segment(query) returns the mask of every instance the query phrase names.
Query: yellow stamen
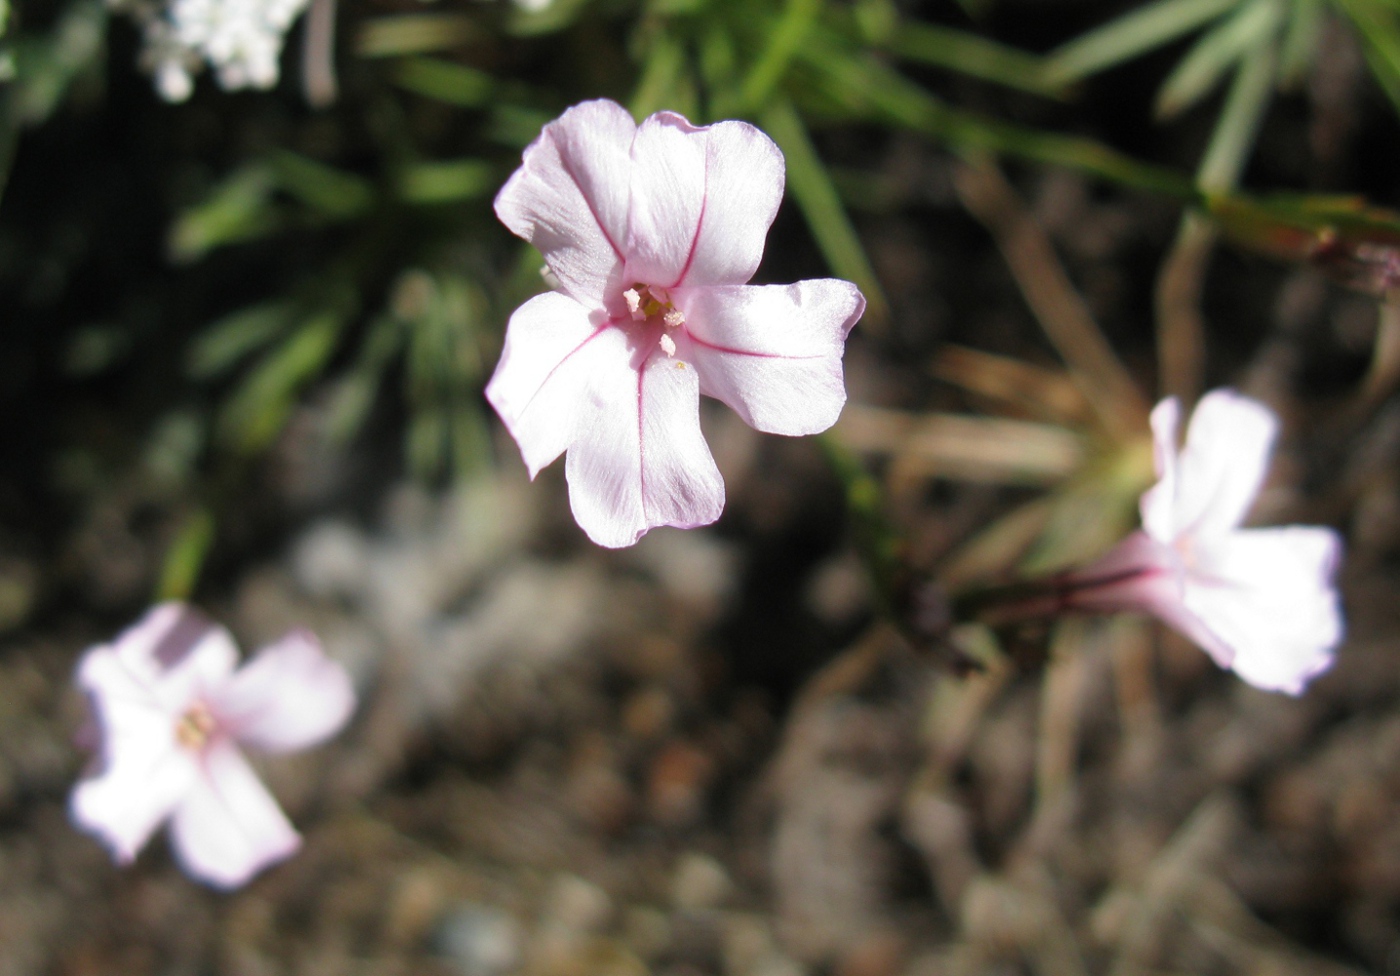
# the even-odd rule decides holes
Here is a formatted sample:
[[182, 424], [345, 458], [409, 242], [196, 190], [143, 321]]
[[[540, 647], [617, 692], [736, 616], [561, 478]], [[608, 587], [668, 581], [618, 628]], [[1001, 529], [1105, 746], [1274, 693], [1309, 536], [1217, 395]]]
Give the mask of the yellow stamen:
[[183, 747], [192, 751], [202, 750], [218, 726], [212, 713], [204, 703], [196, 701], [180, 718], [176, 723], [175, 734], [176, 741]]

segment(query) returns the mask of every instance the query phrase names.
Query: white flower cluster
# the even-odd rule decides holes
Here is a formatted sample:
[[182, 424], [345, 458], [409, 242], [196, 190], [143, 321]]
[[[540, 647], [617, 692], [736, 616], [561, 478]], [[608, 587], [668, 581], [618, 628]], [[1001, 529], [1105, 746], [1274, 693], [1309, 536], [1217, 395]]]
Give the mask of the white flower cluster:
[[142, 26], [146, 40], [142, 61], [154, 76], [157, 92], [171, 103], [187, 100], [193, 89], [193, 78], [207, 63], [216, 73], [219, 84], [226, 90], [273, 87], [278, 79], [278, 62], [286, 33], [311, 0], [167, 0], [163, 3], [117, 1], [118, 6], [130, 13]]

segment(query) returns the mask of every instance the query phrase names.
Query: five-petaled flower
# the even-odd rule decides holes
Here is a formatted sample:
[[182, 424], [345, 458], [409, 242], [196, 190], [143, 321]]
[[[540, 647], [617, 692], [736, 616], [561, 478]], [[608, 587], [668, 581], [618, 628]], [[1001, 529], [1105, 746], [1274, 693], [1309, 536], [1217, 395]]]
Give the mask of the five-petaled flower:
[[1332, 529], [1310, 526], [1240, 529], [1264, 481], [1278, 425], [1272, 413], [1258, 402], [1228, 390], [1215, 390], [1202, 398], [1191, 419], [1184, 448], [1177, 451], [1178, 403], [1173, 397], [1158, 404], [1151, 417], [1159, 482], [1141, 498], [1142, 527], [1089, 567], [1067, 576], [1064, 602], [1071, 608], [1102, 611], [1139, 610], [1155, 615], [1207, 651], [1216, 662], [1257, 687], [1299, 695], [1310, 679], [1329, 667], [1343, 634], [1343, 621], [1333, 577], [1341, 555], [1341, 540]]
[[102, 839], [119, 863], [130, 863], [160, 823], [170, 818], [172, 843], [180, 863], [193, 876], [221, 888], [239, 887], [261, 869], [296, 852], [301, 839], [240, 752], [239, 744], [274, 753], [299, 750], [326, 740], [345, 724], [356, 701], [345, 669], [325, 656], [314, 634], [294, 630], [235, 671], [238, 652], [228, 632], [181, 603], [166, 603], [155, 607], [111, 643], [88, 649], [77, 668], [77, 683], [89, 695], [100, 743], [101, 770], [76, 785], [69, 805], [74, 822]]
[[701, 526], [719, 518], [725, 488], [699, 426], [699, 393], [720, 399], [760, 431], [789, 435], [815, 434], [833, 425], [846, 399], [841, 364], [845, 337], [864, 311], [864, 298], [852, 283], [831, 279], [804, 280], [791, 285], [747, 286], [762, 258], [764, 240], [783, 196], [784, 160], [776, 145], [756, 127], [735, 120], [698, 128], [676, 113], [659, 112], [637, 125], [625, 109], [609, 100], [580, 103], [546, 126], [495, 200], [496, 213], [508, 228], [540, 249], [558, 288], [529, 300], [512, 314], [500, 362], [487, 388], [487, 396], [518, 443], [531, 477], [567, 450], [566, 473], [573, 516], [594, 542], [611, 547], [631, 545], [653, 526]]

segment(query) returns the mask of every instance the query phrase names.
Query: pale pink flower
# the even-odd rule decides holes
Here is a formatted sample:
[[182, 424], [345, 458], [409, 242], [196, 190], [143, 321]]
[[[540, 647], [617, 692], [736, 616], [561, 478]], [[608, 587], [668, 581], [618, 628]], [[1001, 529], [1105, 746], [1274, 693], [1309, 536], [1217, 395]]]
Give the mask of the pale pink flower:
[[1328, 668], [1345, 629], [1333, 577], [1343, 549], [1338, 534], [1327, 528], [1310, 526], [1240, 529], [1263, 483], [1278, 426], [1273, 414], [1262, 404], [1229, 390], [1216, 390], [1203, 397], [1191, 418], [1184, 449], [1177, 451], [1178, 402], [1173, 398], [1160, 402], [1151, 415], [1159, 482], [1141, 497], [1142, 527], [1089, 568], [1070, 574], [1064, 602], [1071, 607], [1093, 610], [1141, 610], [1155, 615], [1206, 650], [1216, 662], [1256, 687], [1299, 694], [1311, 678]]
[[602, 99], [577, 105], [546, 126], [494, 201], [501, 222], [541, 250], [558, 289], [535, 297], [512, 314], [500, 363], [485, 393], [518, 443], [531, 477], [565, 452], [571, 506], [577, 522], [596, 543], [612, 547], [631, 545], [654, 526], [696, 527], [718, 519], [724, 503], [724, 484], [699, 428], [699, 394], [719, 398], [760, 431], [789, 435], [815, 434], [833, 425], [845, 401], [841, 359], [845, 337], [864, 310], [864, 298], [851, 282], [821, 278], [788, 285], [749, 286], [783, 193], [784, 157], [768, 137], [748, 123], [729, 121], [698, 128], [676, 113], [659, 112], [638, 125], [621, 105]]
[[301, 839], [240, 752], [239, 744], [274, 753], [301, 750], [327, 739], [346, 724], [356, 700], [345, 669], [325, 656], [313, 633], [294, 630], [235, 671], [238, 652], [228, 632], [181, 603], [156, 606], [113, 642], [88, 649], [77, 668], [77, 684], [89, 696], [100, 744], [101, 770], [76, 785], [69, 804], [73, 821], [102, 840], [119, 863], [130, 863], [158, 826], [169, 818], [173, 847], [180, 862], [190, 875], [221, 888], [238, 887], [265, 867], [296, 852]]

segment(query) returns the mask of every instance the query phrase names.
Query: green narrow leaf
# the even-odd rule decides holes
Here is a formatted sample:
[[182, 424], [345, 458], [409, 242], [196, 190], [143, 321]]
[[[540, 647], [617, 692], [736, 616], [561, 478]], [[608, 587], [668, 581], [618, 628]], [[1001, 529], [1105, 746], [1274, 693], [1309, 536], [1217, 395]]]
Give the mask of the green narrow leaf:
[[375, 195], [373, 186], [369, 181], [355, 174], [348, 173], [302, 155], [285, 150], [277, 150], [269, 159], [272, 173], [279, 187], [309, 207], [332, 219], [349, 219], [363, 214], [372, 207]]
[[442, 472], [447, 449], [448, 423], [441, 406], [433, 404], [415, 408], [409, 420], [405, 434], [405, 451], [409, 468], [415, 477], [425, 482], [435, 478]]
[[1208, 193], [1232, 190], [1236, 187], [1254, 145], [1255, 138], [1271, 100], [1276, 62], [1274, 45], [1266, 41], [1247, 57], [1239, 69], [1197, 174], [1197, 185]]
[[741, 85], [741, 101], [749, 112], [756, 112], [765, 104], [773, 90], [786, 72], [793, 56], [801, 46], [807, 33], [821, 11], [823, 0], [787, 0], [782, 16], [771, 29], [765, 49], [753, 65]]
[[538, 136], [544, 125], [551, 121], [553, 117], [547, 113], [534, 109], [508, 103], [493, 106], [487, 129], [487, 136], [496, 142], [513, 148], [524, 148]]
[[1214, 88], [1229, 69], [1263, 46], [1271, 47], [1283, 13], [1277, 0], [1252, 0], [1197, 41], [1164, 83], [1156, 99], [1155, 111], [1160, 118], [1171, 118], [1197, 102]]
[[488, 104], [496, 92], [495, 80], [489, 74], [459, 63], [434, 58], [416, 57], [407, 59], [398, 64], [392, 76], [394, 83], [416, 94], [466, 108], [478, 108]]
[[891, 32], [885, 46], [893, 53], [903, 58], [925, 64], [945, 68], [1024, 91], [1054, 97], [1060, 97], [1062, 86], [1049, 83], [1045, 78], [1044, 61], [1038, 57], [964, 31], [904, 20]]
[[1291, 12], [1279, 56], [1278, 74], [1280, 87], [1287, 89], [1295, 88], [1301, 85], [1310, 69], [1320, 40], [1324, 10], [1322, 0], [1291, 0]]
[[356, 362], [347, 374], [338, 381], [329, 401], [326, 425], [329, 439], [339, 443], [346, 443], [358, 434], [378, 393], [386, 367], [403, 346], [404, 330], [402, 323], [390, 316], [384, 314], [373, 323], [361, 345]]
[[1235, 7], [1241, 0], [1157, 0], [1067, 43], [1049, 54], [1045, 68], [1045, 81], [1052, 86], [1064, 86], [1136, 57], [1186, 35]]
[[852, 281], [861, 289], [867, 300], [866, 322], [878, 330], [886, 327], [889, 316], [888, 301], [825, 168], [819, 158], [806, 130], [792, 105], [784, 97], [771, 100], [760, 116], [764, 128], [783, 151], [787, 164], [787, 182], [832, 270], [839, 276]]
[[218, 247], [266, 236], [281, 223], [271, 205], [274, 182], [268, 168], [262, 164], [253, 164], [239, 169], [215, 187], [205, 201], [182, 211], [173, 224], [168, 236], [168, 249], [172, 260], [178, 263], [193, 263]]
[[1361, 35], [1367, 62], [1373, 75], [1393, 105], [1400, 112], [1400, 30], [1397, 30], [1395, 15], [1391, 9], [1371, 0], [1337, 0], [1339, 6], [1351, 20]]
[[400, 175], [398, 190], [400, 197], [407, 202], [418, 204], [442, 204], [477, 198], [494, 189], [499, 182], [491, 165], [483, 160], [463, 159], [416, 164], [406, 167]]
[[105, 49], [108, 8], [101, 0], [80, 0], [69, 5], [49, 35], [37, 37], [22, 34], [15, 40], [12, 90], [8, 93], [15, 120], [19, 125], [32, 126], [47, 121], [58, 107], [75, 79], [98, 63]]
[[483, 39], [482, 31], [471, 18], [458, 14], [406, 14], [386, 16], [362, 22], [355, 43], [356, 53], [364, 57], [383, 57], [439, 51], [459, 47], [468, 42]]
[[912, 130], [944, 142], [958, 150], [1000, 153], [1077, 170], [1109, 181], [1195, 203], [1201, 198], [1192, 180], [1172, 170], [1142, 162], [1091, 139], [1049, 133], [953, 109], [888, 66], [869, 58], [854, 58], [836, 55], [822, 38], [814, 37], [799, 55], [826, 96], [863, 118]]
[[451, 429], [453, 475], [459, 478], [470, 475], [482, 469], [491, 456], [491, 441], [490, 428], [480, 408], [475, 403], [462, 403], [452, 412]]
[[154, 599], [158, 602], [174, 600], [187, 600], [193, 593], [215, 535], [215, 521], [209, 511], [200, 508], [185, 519], [165, 556]]
[[891, 0], [857, 0], [853, 10], [854, 20], [864, 40], [871, 45], [884, 46], [890, 44], [898, 31], [907, 26], [908, 22], [901, 23], [899, 10]]
[[194, 379], [208, 379], [225, 373], [252, 352], [268, 343], [282, 331], [288, 321], [290, 309], [284, 302], [270, 302], [249, 307], [225, 316], [209, 326], [194, 339], [187, 360], [187, 372]]
[[717, 18], [701, 36], [698, 47], [698, 66], [700, 75], [709, 94], [709, 118], [728, 118], [742, 114], [736, 79], [738, 75], [738, 61], [734, 40]]
[[225, 404], [219, 419], [220, 433], [224, 440], [243, 453], [255, 453], [269, 446], [281, 431], [291, 413], [298, 391], [320, 373], [332, 355], [343, 320], [340, 312], [327, 310], [315, 315], [275, 349], [268, 353]]
[[690, 100], [676, 97], [687, 90], [693, 94], [693, 85], [683, 78], [686, 66], [685, 50], [679, 40], [665, 30], [656, 30], [649, 35], [640, 78], [628, 106], [634, 117], [645, 118], [662, 109], [672, 109], [693, 118], [693, 106], [681, 103]]

